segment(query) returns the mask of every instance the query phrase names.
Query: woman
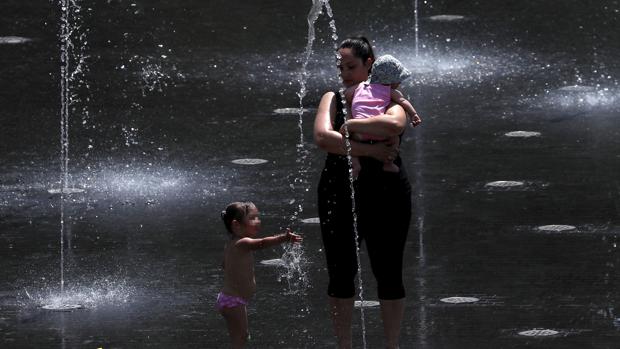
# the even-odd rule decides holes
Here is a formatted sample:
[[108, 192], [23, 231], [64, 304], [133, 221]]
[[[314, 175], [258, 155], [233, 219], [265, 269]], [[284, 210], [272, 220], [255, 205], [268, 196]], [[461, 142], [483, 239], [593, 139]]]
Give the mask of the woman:
[[[405, 294], [402, 279], [402, 264], [404, 248], [411, 216], [411, 188], [398, 153], [398, 144], [381, 143], [368, 144], [351, 141], [351, 156], [359, 156], [362, 169], [354, 185], [359, 238], [366, 244], [373, 273], [376, 279], [387, 348], [397, 348], [404, 308]], [[332, 320], [339, 348], [351, 348], [351, 325], [355, 292], [355, 277], [358, 270], [356, 257], [348, 163], [346, 158], [345, 139], [340, 131], [345, 120], [339, 93], [328, 92], [321, 98], [314, 125], [314, 138], [319, 147], [328, 152], [318, 189], [318, 204], [324, 248], [326, 255], [329, 278], [328, 293]], [[366, 38], [358, 37], [344, 40], [338, 50], [341, 57], [339, 67], [344, 86], [348, 87], [368, 79], [374, 58], [372, 47]], [[364, 119], [346, 120], [348, 132], [363, 133], [386, 139], [403, 133], [407, 123], [406, 115], [401, 105], [391, 104], [385, 114]], [[385, 172], [382, 167], [385, 161], [393, 161], [400, 168], [399, 172]]]

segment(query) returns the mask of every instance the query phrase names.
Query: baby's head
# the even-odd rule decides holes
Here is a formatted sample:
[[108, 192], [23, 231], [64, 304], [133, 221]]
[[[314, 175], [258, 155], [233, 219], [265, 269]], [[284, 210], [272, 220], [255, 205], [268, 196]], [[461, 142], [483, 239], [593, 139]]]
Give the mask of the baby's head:
[[233, 237], [239, 234], [246, 229], [243, 228], [248, 224], [249, 216], [258, 212], [256, 207], [254, 203], [250, 202], [233, 202], [228, 205], [225, 210], [221, 212], [221, 217], [227, 230]]
[[377, 58], [373, 64], [372, 69], [372, 73], [370, 79], [370, 83], [384, 84], [388, 84], [392, 85], [400, 83], [411, 76], [411, 72], [405, 68], [403, 64], [397, 59], [390, 55], [384, 55]]

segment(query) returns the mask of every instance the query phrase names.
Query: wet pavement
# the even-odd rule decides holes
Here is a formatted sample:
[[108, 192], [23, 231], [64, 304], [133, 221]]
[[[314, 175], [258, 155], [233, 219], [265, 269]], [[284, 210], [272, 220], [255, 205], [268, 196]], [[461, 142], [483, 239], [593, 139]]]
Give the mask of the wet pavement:
[[[258, 291], [248, 308], [253, 348], [322, 348], [335, 346], [326, 306], [326, 273], [318, 225], [315, 192], [324, 155], [312, 142], [312, 115], [323, 91], [338, 88], [328, 16], [319, 17], [312, 58], [301, 135], [298, 115], [283, 108], [297, 108], [298, 76], [307, 33], [306, 16], [311, 4], [293, 6], [282, 0], [240, 4], [221, 1], [147, 2], [117, 0], [81, 2], [81, 44], [86, 55], [84, 70], [75, 80], [71, 110], [69, 167], [72, 186], [85, 190], [67, 196], [65, 203], [65, 296], [85, 307], [71, 312], [50, 312], [40, 307], [58, 300], [60, 277], [60, 182], [60, 90], [59, 5], [44, 0], [36, 4], [7, 0], [0, 5], [0, 273], [0, 346], [4, 348], [41, 348], [226, 347], [228, 333], [213, 304], [222, 282], [221, 253], [226, 238], [218, 213], [230, 201], [250, 199], [261, 209], [265, 235], [291, 225], [304, 236], [301, 275], [281, 267], [282, 248], [257, 252], [257, 274]], [[620, 348], [619, 248], [620, 222], [620, 63], [620, 4], [616, 2], [557, 2], [433, 1], [419, 4], [419, 57], [414, 56], [414, 2], [332, 2], [339, 37], [361, 32], [373, 39], [379, 53], [389, 53], [401, 59], [415, 75], [402, 86], [424, 119], [422, 127], [406, 131], [401, 151], [414, 187], [414, 214], [405, 256], [406, 311], [401, 340], [403, 348]], [[382, 347], [382, 331], [378, 308], [370, 307], [365, 310], [368, 348]], [[376, 301], [374, 281], [362, 253], [365, 300]], [[360, 320], [354, 318], [355, 347], [362, 347]]]

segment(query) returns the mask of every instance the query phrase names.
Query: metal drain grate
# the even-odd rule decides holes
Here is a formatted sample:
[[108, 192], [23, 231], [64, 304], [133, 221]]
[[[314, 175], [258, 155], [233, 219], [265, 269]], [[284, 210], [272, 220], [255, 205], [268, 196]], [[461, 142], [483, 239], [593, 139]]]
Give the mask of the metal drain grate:
[[536, 228], [541, 231], [558, 232], [574, 230], [577, 228], [575, 226], [567, 225], [543, 225], [545, 226], [540, 226]]
[[523, 186], [525, 182], [515, 181], [496, 181], [488, 183], [484, 186], [490, 187], [501, 188], [505, 188], [519, 186]]
[[237, 159], [232, 161], [232, 163], [236, 164], [245, 165], [255, 165], [267, 163], [268, 161], [264, 159], [252, 158], [246, 158], [244, 159]]
[[526, 138], [533, 137], [537, 137], [541, 135], [541, 133], [540, 132], [528, 131], [513, 131], [505, 134], [505, 136], [512, 137]]
[[263, 260], [260, 262], [262, 265], [273, 266], [284, 266], [285, 264], [285, 262], [281, 259], [270, 259], [268, 260]]
[[366, 300], [364, 301], [355, 301], [354, 304], [355, 307], [358, 308], [363, 306], [364, 308], [371, 307], [376, 307], [380, 305], [381, 304], [377, 301], [374, 301]]
[[480, 299], [479, 298], [471, 297], [447, 297], [449, 298], [444, 298], [440, 299], [441, 302], [446, 303], [453, 304], [457, 304], [474, 303], [480, 301]]
[[43, 305], [42, 308], [47, 310], [58, 311], [71, 311], [84, 308], [82, 305], [78, 304], [50, 304], [48, 305]]
[[559, 332], [554, 330], [548, 329], [534, 329], [530, 330], [524, 331], [517, 333], [522, 336], [533, 337], [542, 337], [553, 336], [559, 334]]

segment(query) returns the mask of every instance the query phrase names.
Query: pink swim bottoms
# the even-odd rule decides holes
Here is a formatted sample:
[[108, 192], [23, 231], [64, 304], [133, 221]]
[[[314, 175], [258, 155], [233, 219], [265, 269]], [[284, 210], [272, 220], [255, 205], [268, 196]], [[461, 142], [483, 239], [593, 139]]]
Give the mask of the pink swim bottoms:
[[248, 302], [244, 299], [242, 297], [234, 296], [227, 295], [221, 292], [218, 294], [217, 301], [217, 306], [218, 310], [221, 310], [225, 308], [232, 308], [243, 305], [247, 305]]

